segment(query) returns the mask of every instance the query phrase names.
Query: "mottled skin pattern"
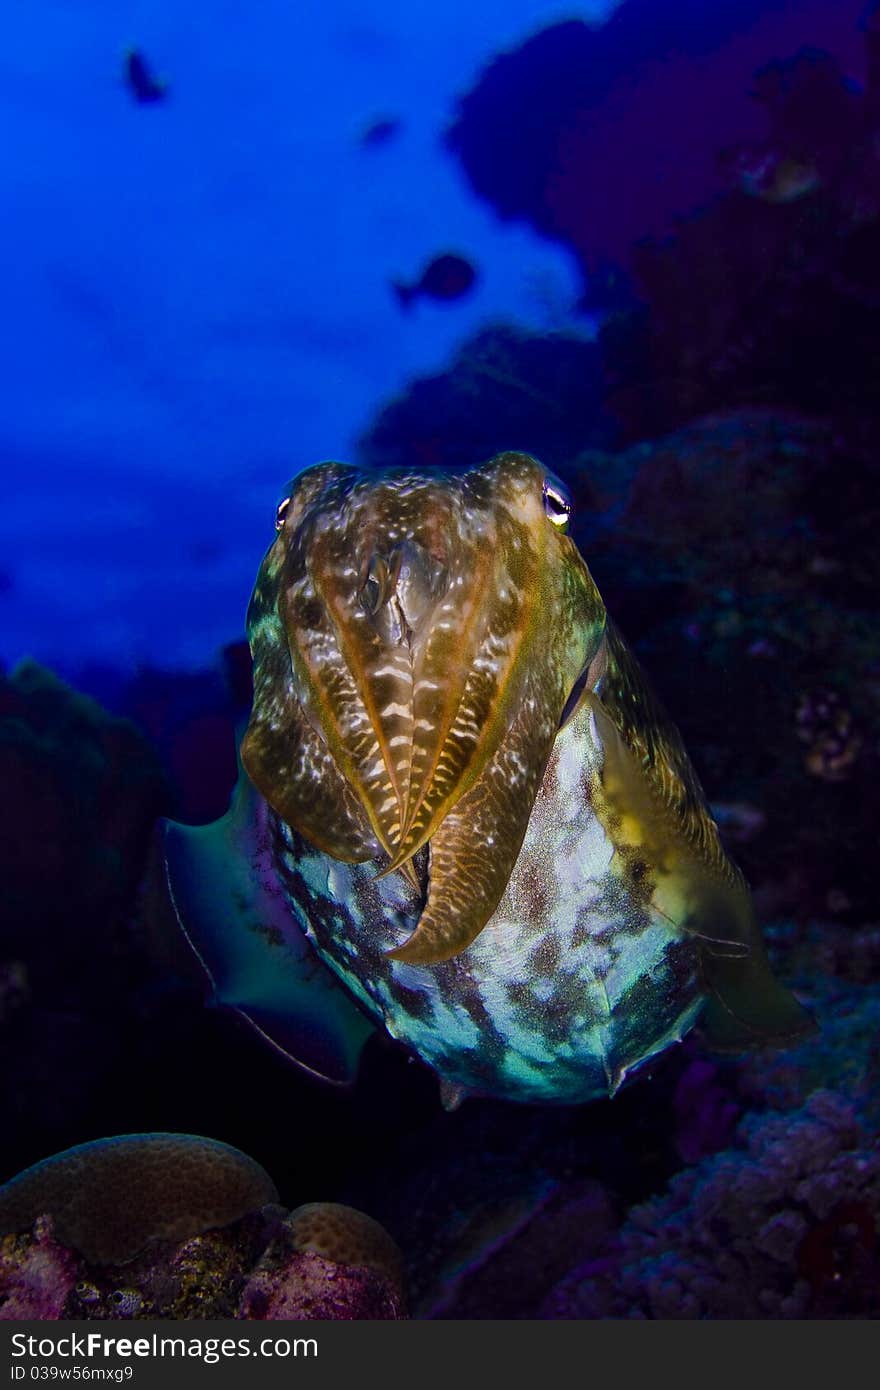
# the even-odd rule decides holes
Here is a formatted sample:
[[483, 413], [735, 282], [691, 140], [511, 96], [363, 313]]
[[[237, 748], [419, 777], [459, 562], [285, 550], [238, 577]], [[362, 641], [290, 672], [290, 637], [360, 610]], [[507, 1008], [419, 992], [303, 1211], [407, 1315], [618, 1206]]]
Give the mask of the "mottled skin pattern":
[[702, 1006], [698, 943], [631, 898], [614, 862], [614, 850], [595, 816], [584, 814], [598, 761], [587, 708], [583, 707], [557, 738], [518, 860], [495, 914], [471, 946], [458, 956], [428, 968], [390, 960], [386, 951], [412, 932], [424, 898], [399, 876], [376, 878], [374, 866], [341, 864], [315, 852], [304, 839], [278, 821], [278, 865], [294, 911], [319, 953], [388, 1030], [424, 1058], [454, 1090], [535, 1101], [581, 1101], [614, 1091], [628, 1070], [685, 1034]]
[[399, 470], [376, 475], [338, 464], [319, 465], [296, 478], [279, 513], [277, 538], [261, 567], [248, 615], [256, 695], [241, 762], [269, 806], [275, 866], [292, 913], [323, 960], [372, 1016], [437, 1070], [450, 1099], [468, 1092], [526, 1100], [575, 1102], [614, 1091], [630, 1071], [688, 1031], [702, 1010], [709, 1035], [726, 1047], [792, 1039], [812, 1026], [798, 1004], [771, 976], [745, 884], [726, 857], [678, 733], [657, 707], [632, 656], [608, 619], [585, 563], [565, 533], [566, 499], [529, 455], [506, 454], [457, 476]]

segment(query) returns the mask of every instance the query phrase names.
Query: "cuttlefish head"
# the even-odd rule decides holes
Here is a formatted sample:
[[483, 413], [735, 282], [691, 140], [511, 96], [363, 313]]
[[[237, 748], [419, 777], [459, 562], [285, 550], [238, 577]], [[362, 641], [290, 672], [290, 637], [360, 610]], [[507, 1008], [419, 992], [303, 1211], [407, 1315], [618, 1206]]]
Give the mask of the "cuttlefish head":
[[412, 858], [427, 844], [429, 869], [425, 902], [414, 935], [390, 954], [409, 963], [432, 964], [464, 951], [493, 914], [516, 862], [557, 732], [581, 685], [595, 676], [602, 662], [605, 610], [588, 569], [565, 530], [570, 507], [562, 486], [529, 455], [507, 453], [457, 475], [399, 469], [376, 473], [328, 462], [309, 469], [294, 480], [276, 518], [277, 536], [260, 569], [247, 618], [254, 665], [254, 706], [240, 755], [249, 777], [279, 816], [326, 854], [350, 862], [378, 859], [382, 873], [401, 872], [417, 882]]

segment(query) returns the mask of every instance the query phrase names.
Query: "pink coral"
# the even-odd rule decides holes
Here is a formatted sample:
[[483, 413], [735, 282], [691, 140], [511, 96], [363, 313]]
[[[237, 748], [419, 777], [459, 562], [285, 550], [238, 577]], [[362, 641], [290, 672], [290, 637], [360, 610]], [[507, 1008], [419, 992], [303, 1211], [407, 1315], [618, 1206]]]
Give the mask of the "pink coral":
[[62, 1317], [66, 1300], [77, 1283], [80, 1262], [72, 1251], [59, 1244], [54, 1237], [50, 1218], [41, 1216], [35, 1224], [33, 1239], [9, 1236], [0, 1241], [0, 1320], [53, 1320]]
[[389, 1320], [405, 1317], [399, 1292], [390, 1280], [374, 1268], [338, 1264], [310, 1250], [292, 1252], [284, 1264], [277, 1267], [260, 1267], [250, 1278], [241, 1295], [239, 1316], [249, 1319]]

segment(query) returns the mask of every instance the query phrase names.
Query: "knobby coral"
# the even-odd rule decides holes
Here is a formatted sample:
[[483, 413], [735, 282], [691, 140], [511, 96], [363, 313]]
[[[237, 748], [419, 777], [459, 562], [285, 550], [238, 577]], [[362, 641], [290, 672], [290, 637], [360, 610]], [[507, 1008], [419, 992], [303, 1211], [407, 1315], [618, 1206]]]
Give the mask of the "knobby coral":
[[857, 1106], [836, 1092], [818, 1091], [794, 1115], [748, 1115], [738, 1128], [738, 1145], [674, 1176], [665, 1193], [632, 1209], [611, 1255], [573, 1273], [554, 1290], [544, 1307], [545, 1316], [584, 1318], [794, 1318], [835, 1316], [878, 1316], [880, 1308], [877, 1226], [880, 1219], [880, 1147], [865, 1132]]

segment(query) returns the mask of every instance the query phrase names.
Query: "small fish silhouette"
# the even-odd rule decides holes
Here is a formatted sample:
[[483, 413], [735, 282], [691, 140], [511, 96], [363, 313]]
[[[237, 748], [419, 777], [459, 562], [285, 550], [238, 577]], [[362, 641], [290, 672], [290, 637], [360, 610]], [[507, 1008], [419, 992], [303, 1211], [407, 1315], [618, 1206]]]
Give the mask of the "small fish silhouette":
[[156, 102], [165, 99], [168, 89], [165, 81], [156, 77], [143, 54], [138, 49], [129, 49], [125, 59], [125, 74], [127, 82], [135, 100], [143, 104]]
[[401, 120], [394, 116], [387, 116], [377, 118], [369, 123], [363, 130], [359, 138], [360, 146], [365, 149], [374, 149], [386, 145], [399, 134], [402, 126]]
[[469, 292], [476, 280], [476, 270], [470, 262], [458, 254], [444, 253], [431, 260], [417, 279], [409, 284], [393, 280], [392, 288], [402, 308], [409, 309], [415, 299], [421, 296], [441, 302], [455, 301]]

